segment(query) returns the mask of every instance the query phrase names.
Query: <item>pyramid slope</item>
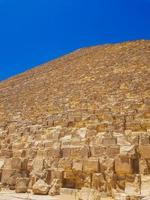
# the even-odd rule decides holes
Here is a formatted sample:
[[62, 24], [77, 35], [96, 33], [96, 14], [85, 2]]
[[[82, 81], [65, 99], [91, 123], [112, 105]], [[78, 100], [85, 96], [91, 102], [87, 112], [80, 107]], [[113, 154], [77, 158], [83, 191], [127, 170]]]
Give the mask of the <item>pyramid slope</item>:
[[61, 58], [45, 64], [39, 67], [35, 68], [20, 75], [0, 83], [0, 102], [1, 122], [5, 120], [11, 120], [19, 115], [22, 120], [33, 120], [47, 116], [53, 113], [62, 113], [71, 110], [89, 109], [94, 110], [109, 109], [113, 112], [127, 113], [137, 109], [137, 113], [141, 109], [140, 105], [145, 100], [147, 103], [149, 95], [150, 56], [150, 41], [141, 41], [128, 42], [119, 44], [99, 46], [81, 49]]

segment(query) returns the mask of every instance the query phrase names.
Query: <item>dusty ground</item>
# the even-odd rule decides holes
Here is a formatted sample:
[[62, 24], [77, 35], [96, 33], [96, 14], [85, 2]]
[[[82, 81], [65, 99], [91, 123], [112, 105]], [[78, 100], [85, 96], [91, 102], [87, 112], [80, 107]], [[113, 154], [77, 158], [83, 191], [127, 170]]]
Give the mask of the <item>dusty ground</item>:
[[[11, 191], [3, 191], [5, 192], [0, 192], [0, 200], [78, 200], [78, 199], [74, 197], [76, 196], [68, 195], [61, 195], [53, 197], [52, 197], [45, 195], [44, 196], [40, 195], [25, 194], [16, 194], [15, 192]], [[113, 199], [105, 198], [100, 199], [103, 200], [111, 200]]]
[[0, 200], [77, 200], [73, 197], [75, 196], [69, 195], [63, 195], [52, 197], [51, 197], [47, 195], [41, 195], [25, 194], [27, 193], [23, 194], [24, 193], [20, 194], [21, 193], [17, 194], [15, 192], [11, 191], [6, 191], [4, 192], [0, 192]]

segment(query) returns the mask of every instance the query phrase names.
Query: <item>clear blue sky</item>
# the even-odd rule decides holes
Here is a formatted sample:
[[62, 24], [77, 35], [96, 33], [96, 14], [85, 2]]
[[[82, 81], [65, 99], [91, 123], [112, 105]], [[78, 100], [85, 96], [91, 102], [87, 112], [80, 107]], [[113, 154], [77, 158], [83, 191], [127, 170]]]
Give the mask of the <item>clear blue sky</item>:
[[113, 43], [130, 40], [143, 39], [150, 39], [150, 0], [0, 0], [0, 80], [2, 80], [31, 68], [37, 65], [48, 61], [79, 48], [98, 44]]

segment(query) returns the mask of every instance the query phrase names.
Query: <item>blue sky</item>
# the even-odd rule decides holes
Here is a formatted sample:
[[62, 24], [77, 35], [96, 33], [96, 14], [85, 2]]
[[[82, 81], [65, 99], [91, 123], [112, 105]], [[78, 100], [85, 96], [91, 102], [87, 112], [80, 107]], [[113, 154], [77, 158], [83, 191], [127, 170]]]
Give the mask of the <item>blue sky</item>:
[[150, 0], [0, 0], [0, 80], [6, 79], [12, 76], [22, 72], [35, 66], [61, 56], [79, 48], [98, 44], [113, 43], [130, 40], [143, 39], [150, 39]]

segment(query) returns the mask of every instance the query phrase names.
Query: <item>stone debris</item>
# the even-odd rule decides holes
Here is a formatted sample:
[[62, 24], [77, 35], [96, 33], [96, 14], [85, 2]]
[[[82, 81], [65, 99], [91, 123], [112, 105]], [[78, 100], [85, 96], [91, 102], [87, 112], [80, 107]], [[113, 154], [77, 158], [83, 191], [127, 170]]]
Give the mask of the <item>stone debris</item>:
[[48, 184], [43, 181], [44, 180], [40, 179], [34, 184], [32, 190], [33, 188], [33, 192], [34, 194], [43, 195], [47, 195], [49, 190], [49, 188]]

